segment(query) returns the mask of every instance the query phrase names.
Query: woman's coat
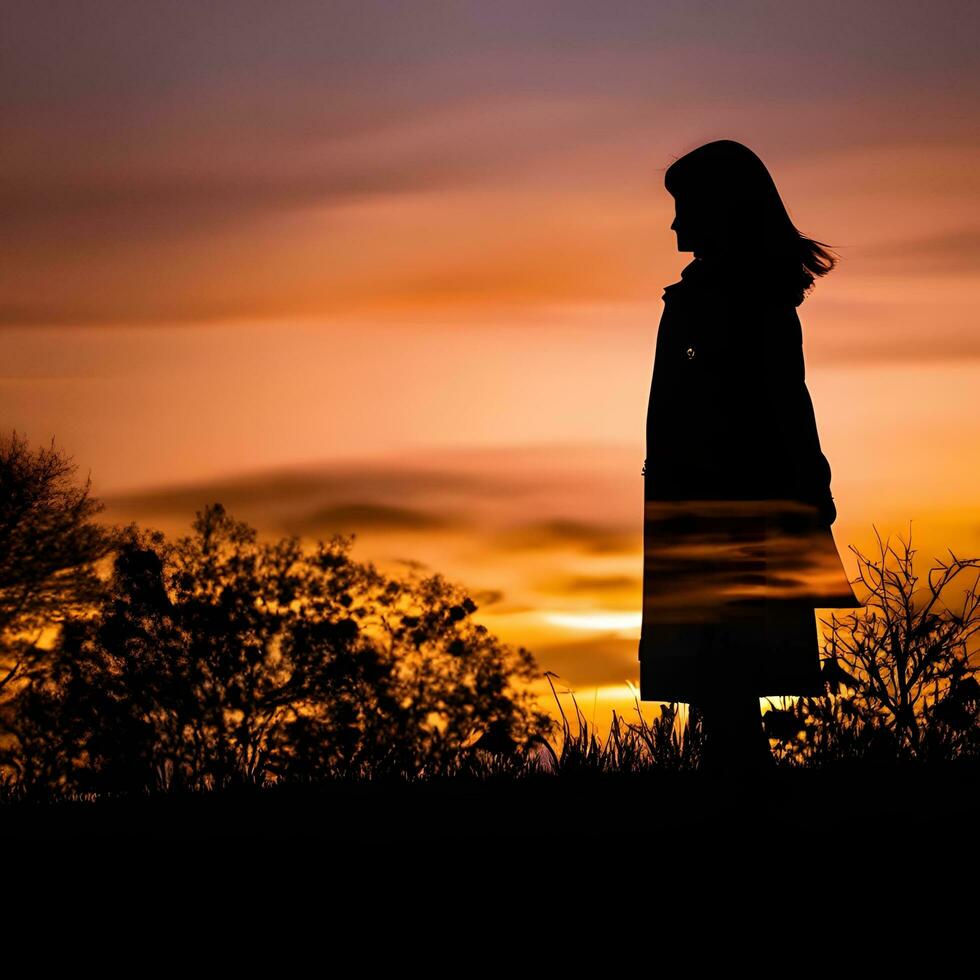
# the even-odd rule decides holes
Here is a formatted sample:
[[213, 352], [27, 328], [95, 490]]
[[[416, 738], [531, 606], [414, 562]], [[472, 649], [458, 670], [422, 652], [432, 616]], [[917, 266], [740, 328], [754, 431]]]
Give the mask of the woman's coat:
[[643, 618], [639, 650], [641, 700], [697, 701], [705, 683], [716, 688], [722, 675], [763, 695], [822, 694], [815, 608], [860, 607], [845, 573], [830, 529], [837, 516], [830, 488], [831, 468], [821, 449], [811, 399], [806, 387], [801, 324], [793, 300], [780, 301], [770, 289], [697, 258], [682, 271], [682, 280], [666, 288], [656, 347], [647, 421], [647, 453], [644, 468]]

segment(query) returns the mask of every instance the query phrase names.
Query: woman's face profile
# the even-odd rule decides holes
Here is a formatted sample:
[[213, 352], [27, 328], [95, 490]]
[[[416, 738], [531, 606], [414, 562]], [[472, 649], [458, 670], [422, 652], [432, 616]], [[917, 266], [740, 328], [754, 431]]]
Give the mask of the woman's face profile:
[[700, 199], [682, 195], [674, 197], [675, 217], [670, 227], [677, 234], [677, 251], [682, 252], [693, 252], [698, 259], [710, 252], [727, 252], [726, 237], [721, 232], [723, 218], [716, 206], [709, 205]]
[[701, 230], [694, 211], [689, 202], [677, 196], [674, 200], [675, 210], [675, 217], [670, 227], [677, 235], [677, 251], [682, 252], [689, 252], [700, 251], [703, 245]]

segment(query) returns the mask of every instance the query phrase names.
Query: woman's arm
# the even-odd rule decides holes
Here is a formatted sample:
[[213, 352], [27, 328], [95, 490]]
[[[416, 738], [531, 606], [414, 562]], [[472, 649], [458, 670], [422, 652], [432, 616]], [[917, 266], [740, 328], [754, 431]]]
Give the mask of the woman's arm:
[[821, 449], [812, 400], [806, 383], [801, 323], [796, 308], [789, 308], [769, 320], [766, 392], [766, 411], [772, 421], [772, 433], [774, 448], [778, 454], [777, 464], [789, 488], [791, 498], [817, 506], [820, 523], [830, 525], [836, 520], [836, 510], [831, 492], [831, 466]]
[[716, 422], [717, 443], [715, 449], [719, 484], [734, 497], [799, 501], [815, 506], [820, 523], [831, 525], [837, 516], [830, 490], [831, 473], [829, 462], [821, 451], [811, 397], [806, 385], [801, 326], [795, 307], [776, 309], [748, 309], [737, 322], [727, 322], [726, 348], [718, 368], [719, 405]]

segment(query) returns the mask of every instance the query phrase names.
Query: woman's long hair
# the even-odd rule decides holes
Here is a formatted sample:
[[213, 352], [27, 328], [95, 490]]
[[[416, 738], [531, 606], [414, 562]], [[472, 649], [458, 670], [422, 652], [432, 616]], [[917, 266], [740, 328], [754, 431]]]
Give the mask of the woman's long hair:
[[735, 275], [762, 277], [774, 291], [791, 297], [797, 307], [818, 276], [824, 276], [838, 264], [826, 244], [804, 236], [793, 224], [771, 176], [760, 158], [747, 147], [733, 140], [718, 140], [703, 145], [677, 159], [667, 168], [664, 179], [666, 190], [692, 214], [708, 254]]

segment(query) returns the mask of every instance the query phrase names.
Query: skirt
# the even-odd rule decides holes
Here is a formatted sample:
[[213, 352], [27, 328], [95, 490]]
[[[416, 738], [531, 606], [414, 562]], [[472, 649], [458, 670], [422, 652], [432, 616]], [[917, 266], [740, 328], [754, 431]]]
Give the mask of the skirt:
[[646, 501], [644, 532], [643, 616], [639, 649], [641, 701], [698, 702], [707, 693], [729, 688], [764, 696], [819, 696], [826, 693], [821, 675], [817, 609], [861, 607], [846, 576], [829, 526], [818, 524], [814, 507], [785, 501]]

